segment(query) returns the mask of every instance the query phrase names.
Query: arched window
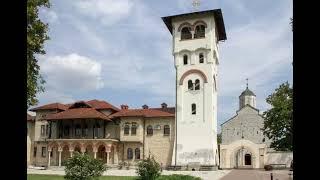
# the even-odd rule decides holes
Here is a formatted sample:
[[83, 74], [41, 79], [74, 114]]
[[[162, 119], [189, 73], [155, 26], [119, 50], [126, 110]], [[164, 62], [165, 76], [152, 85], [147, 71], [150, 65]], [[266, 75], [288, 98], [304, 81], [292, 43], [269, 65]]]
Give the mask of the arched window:
[[83, 137], [87, 137], [88, 135], [88, 128], [87, 124], [85, 124], [83, 129], [82, 134]]
[[147, 125], [147, 135], [153, 135], [153, 128], [150, 124], [148, 127]]
[[76, 132], [76, 136], [79, 136], [77, 137], [81, 136], [81, 127], [78, 123], [75, 127], [75, 132], [76, 130], [75, 134]]
[[132, 124], [131, 129], [131, 135], [136, 135], [136, 131], [137, 127], [136, 124]]
[[199, 63], [204, 63], [204, 57], [203, 53], [200, 53], [199, 56]]
[[164, 135], [170, 135], [170, 126], [169, 125], [165, 125], [164, 128]]
[[188, 90], [193, 90], [193, 85], [192, 80], [188, 80]]
[[200, 81], [201, 80], [197, 79], [195, 81], [195, 90], [200, 90]]
[[196, 25], [194, 36], [194, 38], [200, 38], [205, 37], [205, 26], [203, 25], [198, 25], [197, 27]]
[[133, 159], [133, 153], [131, 148], [128, 148], [127, 151], [127, 159]]
[[64, 129], [64, 136], [69, 136], [70, 132], [70, 127], [69, 126], [65, 126]]
[[124, 130], [124, 135], [129, 135], [129, 129], [130, 129], [129, 125], [125, 125]]
[[184, 65], [187, 65], [188, 63], [188, 56], [186, 55], [183, 56], [183, 61]]
[[192, 110], [192, 114], [196, 114], [196, 104], [194, 102], [191, 106]]
[[140, 150], [141, 149], [137, 148], [135, 150], [135, 159], [140, 159]]
[[191, 28], [189, 27], [183, 27], [181, 31], [181, 40], [190, 39], [192, 39]]

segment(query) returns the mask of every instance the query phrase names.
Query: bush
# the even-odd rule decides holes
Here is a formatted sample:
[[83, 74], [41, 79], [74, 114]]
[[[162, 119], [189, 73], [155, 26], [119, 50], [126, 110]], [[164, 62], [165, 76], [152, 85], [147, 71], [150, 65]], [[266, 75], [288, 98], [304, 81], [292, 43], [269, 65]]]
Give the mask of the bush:
[[63, 177], [68, 180], [94, 180], [99, 178], [106, 169], [102, 161], [93, 158], [88, 155], [85, 154], [83, 155], [77, 152], [75, 152], [73, 157], [68, 159], [66, 162], [65, 173], [67, 174]]
[[265, 165], [264, 168], [266, 171], [270, 171], [274, 168], [270, 165]]
[[161, 176], [156, 180], [201, 180], [201, 178], [192, 176], [186, 175], [173, 174], [173, 175], [165, 176]]
[[154, 157], [148, 157], [147, 159], [143, 160], [142, 161], [138, 163], [137, 173], [140, 177], [141, 180], [154, 180], [159, 177], [161, 173], [160, 172], [161, 168], [159, 164], [155, 161]]

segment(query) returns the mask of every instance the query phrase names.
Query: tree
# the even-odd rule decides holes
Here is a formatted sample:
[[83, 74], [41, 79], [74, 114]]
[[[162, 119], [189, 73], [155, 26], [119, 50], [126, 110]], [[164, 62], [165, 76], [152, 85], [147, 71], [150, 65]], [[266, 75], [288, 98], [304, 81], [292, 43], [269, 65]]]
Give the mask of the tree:
[[75, 152], [73, 156], [66, 161], [66, 165], [65, 170], [66, 175], [64, 177], [65, 179], [70, 180], [98, 180], [99, 178], [106, 169], [106, 168], [101, 160], [95, 159], [90, 156], [86, 154], [83, 155], [77, 152]]
[[292, 151], [293, 147], [292, 141], [293, 133], [293, 90], [290, 86], [288, 82], [279, 85], [281, 86], [275, 90], [276, 91], [267, 97], [266, 102], [272, 106], [272, 108], [263, 113], [264, 119], [265, 117], [263, 130], [265, 135], [272, 141], [270, 146], [277, 150], [284, 151], [288, 150]]
[[160, 175], [161, 174], [160, 172], [161, 168], [159, 164], [159, 163], [156, 162], [153, 156], [151, 157], [146, 158], [148, 159], [142, 160], [142, 161], [138, 163], [137, 173], [140, 177], [140, 179], [145, 180], [153, 180], [157, 179]]
[[27, 108], [38, 103], [36, 96], [38, 92], [43, 92], [44, 90], [43, 84], [46, 83], [40, 74], [40, 68], [37, 60], [35, 56], [37, 54], [45, 54], [44, 46], [44, 42], [49, 39], [47, 32], [48, 28], [48, 24], [43, 23], [38, 16], [38, 11], [40, 7], [45, 7], [49, 8], [50, 6], [49, 0], [27, 0]]

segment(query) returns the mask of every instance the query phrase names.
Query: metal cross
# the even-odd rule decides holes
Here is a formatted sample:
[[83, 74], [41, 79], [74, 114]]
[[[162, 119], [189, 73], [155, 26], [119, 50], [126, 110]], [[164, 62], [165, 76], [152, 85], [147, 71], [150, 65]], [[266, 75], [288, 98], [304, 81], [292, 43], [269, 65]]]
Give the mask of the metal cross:
[[247, 84], [246, 82], [247, 89], [248, 87], [248, 78], [246, 78]]
[[193, 0], [192, 4], [195, 12], [196, 10], [197, 12], [199, 5], [200, 7], [200, 0]]

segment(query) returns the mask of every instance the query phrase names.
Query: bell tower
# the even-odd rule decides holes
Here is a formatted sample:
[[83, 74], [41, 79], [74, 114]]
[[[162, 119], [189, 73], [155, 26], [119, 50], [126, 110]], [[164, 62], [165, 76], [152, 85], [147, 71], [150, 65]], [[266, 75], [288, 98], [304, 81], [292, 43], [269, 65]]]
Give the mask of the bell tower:
[[221, 9], [213, 9], [215, 10], [200, 11], [184, 14], [175, 15], [162, 18], [167, 27], [172, 35], [172, 51], [174, 58], [174, 64], [176, 71], [176, 117], [175, 121], [176, 125], [176, 134], [175, 145], [172, 160], [172, 165], [186, 166], [195, 163], [201, 165], [210, 165], [214, 166], [218, 165], [217, 126], [217, 95], [218, 89], [217, 85], [219, 58], [219, 53], [218, 42], [226, 40], [226, 34]]

